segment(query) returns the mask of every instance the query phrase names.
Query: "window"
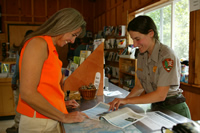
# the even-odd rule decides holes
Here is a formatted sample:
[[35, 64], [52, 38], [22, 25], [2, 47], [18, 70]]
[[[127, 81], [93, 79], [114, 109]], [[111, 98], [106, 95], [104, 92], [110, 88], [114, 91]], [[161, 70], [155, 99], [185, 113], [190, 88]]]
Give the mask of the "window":
[[180, 59], [184, 59], [188, 60], [189, 58], [189, 0], [173, 0], [171, 1], [166, 3], [150, 9], [138, 14], [135, 15], [137, 16], [142, 15], [142, 14], [150, 16], [154, 21], [158, 29], [159, 38], [162, 43], [172, 48]]

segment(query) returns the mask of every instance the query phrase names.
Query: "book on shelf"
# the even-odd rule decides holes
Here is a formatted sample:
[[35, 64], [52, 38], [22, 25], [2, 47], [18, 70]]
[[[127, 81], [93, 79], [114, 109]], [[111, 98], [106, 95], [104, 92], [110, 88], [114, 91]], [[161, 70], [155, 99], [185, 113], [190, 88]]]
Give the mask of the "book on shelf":
[[80, 57], [82, 57], [86, 59], [91, 53], [91, 51], [87, 50], [81, 50], [80, 53]]
[[99, 38], [101, 39], [94, 39], [93, 46], [94, 44], [94, 50], [102, 43], [103, 43], [105, 39], [103, 38]]
[[94, 50], [94, 45], [86, 45], [86, 50], [91, 51], [91, 54]]
[[112, 61], [115, 61], [116, 57], [116, 53], [115, 52], [111, 53], [113, 54], [112, 57]]
[[115, 61], [118, 62], [119, 62], [119, 53], [117, 52], [115, 57]]
[[77, 64], [73, 62], [70, 64], [70, 69], [73, 73], [78, 67], [78, 64]]
[[84, 57], [80, 57], [80, 61], [79, 64], [80, 62], [79, 66], [80, 65], [84, 62], [85, 58]]
[[109, 52], [108, 58], [107, 59], [108, 61], [112, 61], [113, 56], [113, 52]]
[[85, 113], [92, 119], [97, 120], [105, 120], [114, 126], [121, 128], [124, 128], [130, 125], [131, 125], [136, 122], [141, 120], [147, 116], [140, 114], [139, 114], [135, 112], [131, 109], [127, 107], [122, 108], [115, 111], [108, 111], [110, 106], [111, 105], [101, 102], [99, 102], [96, 106], [90, 109], [83, 111]]
[[79, 65], [80, 63], [80, 57], [78, 56], [74, 56], [73, 58], [73, 62]]

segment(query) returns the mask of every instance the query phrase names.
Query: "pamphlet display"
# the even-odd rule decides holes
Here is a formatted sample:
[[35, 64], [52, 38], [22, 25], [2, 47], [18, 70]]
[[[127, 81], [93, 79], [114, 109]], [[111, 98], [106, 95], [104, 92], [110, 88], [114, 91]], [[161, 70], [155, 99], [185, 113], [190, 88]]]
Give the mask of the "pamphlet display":
[[[64, 82], [64, 91], [66, 92], [67, 90], [74, 91], [78, 91], [81, 86], [91, 84], [89, 83], [94, 83], [95, 76], [98, 71], [101, 74], [99, 75], [103, 75], [103, 71], [104, 57], [104, 43], [101, 43], [84, 61], [82, 62], [81, 60], [81, 65], [77, 68], [76, 69]], [[99, 88], [98, 89], [97, 95], [103, 95], [103, 76], [100, 76]], [[83, 53], [88, 53], [84, 51]]]

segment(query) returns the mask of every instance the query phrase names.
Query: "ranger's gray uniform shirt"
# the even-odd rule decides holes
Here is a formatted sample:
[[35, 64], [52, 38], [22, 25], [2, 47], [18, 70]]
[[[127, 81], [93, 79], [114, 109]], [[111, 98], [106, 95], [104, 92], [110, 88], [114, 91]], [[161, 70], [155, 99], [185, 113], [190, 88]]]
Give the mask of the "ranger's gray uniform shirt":
[[169, 93], [168, 91], [167, 97], [182, 93], [182, 89], [179, 89], [180, 81], [180, 62], [179, 60], [173, 51], [167, 46], [162, 44], [158, 41], [156, 41], [153, 51], [150, 57], [148, 59], [148, 54], [147, 52], [138, 54], [137, 69], [137, 74], [139, 81], [140, 79], [141, 84], [146, 92], [147, 93], [153, 92], [158, 88], [156, 87], [166, 86], [170, 86]]

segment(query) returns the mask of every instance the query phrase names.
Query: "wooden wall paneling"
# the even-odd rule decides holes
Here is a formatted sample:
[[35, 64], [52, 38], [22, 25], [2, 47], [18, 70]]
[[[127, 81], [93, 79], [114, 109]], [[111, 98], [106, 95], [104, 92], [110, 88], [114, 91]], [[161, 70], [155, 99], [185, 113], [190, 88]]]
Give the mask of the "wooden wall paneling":
[[101, 13], [101, 7], [102, 9], [101, 4], [101, 0], [96, 0], [95, 5], [95, 17], [99, 16]]
[[34, 6], [34, 16], [37, 17], [35, 16], [40, 17], [42, 16], [43, 17], [47, 15], [45, 9], [46, 6], [45, 3], [46, 0], [34, 0], [33, 4], [34, 4], [33, 8]]
[[93, 13], [94, 8], [93, 10], [94, 2], [91, 2], [87, 0], [88, 1], [84, 1], [83, 8], [82, 16], [83, 15], [85, 17], [89, 17], [89, 16], [93, 17], [96, 15], [94, 14]]
[[129, 12], [132, 12], [143, 9], [147, 9], [163, 3], [168, 1], [170, 0], [138, 0], [132, 1], [130, 0], [131, 6]]
[[47, 5], [46, 13], [47, 11], [47, 17], [50, 18], [53, 14], [59, 10], [58, 7], [58, 0], [47, 0], [46, 7]]
[[33, 3], [33, 7], [34, 11], [33, 9], [34, 22], [43, 22], [47, 20], [46, 4], [45, 1], [47, 0], [34, 0]]
[[111, 11], [110, 10], [106, 12], [106, 25], [109, 26], [111, 25]]
[[1, 10], [2, 12], [6, 12], [6, 5], [5, 7], [6, 3], [5, 5], [5, 0], [0, 0]]
[[106, 9], [106, 0], [101, 0], [100, 7], [100, 14], [101, 14], [105, 13]]
[[109, 4], [111, 4], [110, 7], [113, 8], [115, 7], [116, 1], [117, 0], [110, 0], [111, 3]]
[[96, 23], [96, 19], [94, 19], [94, 23], [93, 28], [94, 33], [98, 32], [97, 31], [97, 30], [96, 26], [97, 28]]
[[19, 5], [18, 4], [19, 0], [7, 0], [5, 1], [6, 5], [6, 9], [5, 13], [7, 14], [18, 15], [19, 13]]
[[123, 2], [123, 9], [124, 11], [128, 11], [131, 7], [131, 0], [127, 0]]
[[86, 29], [87, 31], [91, 31], [94, 32], [94, 28], [93, 30], [94, 24], [94, 19], [90, 17], [84, 17], [84, 21], [85, 20], [87, 24], [86, 25]]
[[22, 16], [21, 19], [22, 22], [32, 22], [32, 17], [30, 17]]
[[128, 21], [127, 23], [128, 19], [128, 11], [126, 10], [125, 9], [122, 13], [122, 20], [121, 24], [123, 25], [127, 25]]
[[195, 48], [196, 42], [196, 35], [195, 37], [196, 33], [196, 12], [194, 11], [192, 12], [190, 12], [190, 30], [189, 45], [190, 43], [189, 50], [189, 76], [188, 83], [190, 84], [194, 84], [195, 74], [195, 56], [196, 54], [195, 55], [196, 50], [195, 52], [196, 46]]
[[193, 92], [184, 91], [183, 94], [184, 95], [186, 99], [186, 103], [187, 103], [190, 110], [191, 116], [193, 121], [194, 120], [197, 121], [195, 120], [200, 120], [200, 108], [199, 103], [196, 102], [199, 101], [200, 101], [200, 96], [199, 94], [191, 93]]
[[117, 6], [116, 9], [116, 25], [122, 25], [122, 20], [123, 8], [123, 4], [121, 4]]
[[124, 0], [116, 0], [116, 4], [122, 4]]
[[110, 9], [111, 5], [111, 0], [106, 0], [106, 10], [108, 11]]
[[87, 0], [88, 1], [84, 1], [83, 8], [83, 10], [82, 15], [83, 15], [85, 20], [87, 23], [87, 30], [92, 31], [93, 31], [94, 19], [95, 14], [94, 13], [94, 2], [91, 2]]
[[95, 16], [98, 16], [103, 14], [106, 10], [106, 4], [107, 4], [106, 0], [96, 0], [95, 5]]
[[133, 9], [133, 2], [134, 2], [136, 1], [128, 0], [127, 0], [129, 4], [129, 10]]
[[24, 16], [31, 17], [32, 13], [32, 7], [31, 3], [32, 5], [32, 0], [20, 0], [20, 5], [21, 15]]
[[23, 22], [32, 22], [32, 1], [30, 0], [20, 0], [20, 12], [21, 10], [20, 14], [21, 16], [20, 15], [20, 20]]
[[19, 17], [17, 16], [7, 16], [6, 19], [6, 21], [19, 21]]
[[98, 32], [97, 27], [97, 18], [95, 18], [94, 21], [94, 33], [97, 33]]
[[111, 11], [111, 16], [110, 25], [112, 26], [116, 26], [116, 8], [112, 8]]
[[99, 16], [100, 12], [99, 6], [100, 0], [96, 0], [95, 5], [95, 17]]
[[200, 69], [199, 71], [200, 65], [200, 51], [199, 53], [200, 49], [200, 10], [197, 10], [196, 13], [196, 50], [195, 54], [196, 52], [195, 59], [195, 79], [194, 84], [200, 85]]
[[106, 17], [105, 13], [103, 14], [102, 15], [102, 23], [101, 21], [102, 25], [101, 23], [102, 27], [102, 31], [103, 29], [106, 24]]
[[83, 8], [82, 3], [83, 5], [83, 0], [71, 0], [71, 7], [76, 9], [77, 10], [81, 13], [83, 12], [82, 6]]
[[131, 5], [131, 10], [134, 11], [138, 9], [139, 9], [140, 4], [141, 6], [141, 1], [139, 0], [134, 0], [134, 3], [132, 0]]
[[98, 31], [101, 31], [102, 29], [102, 16], [99, 16], [98, 19]]
[[71, 7], [71, 0], [58, 0], [59, 5], [59, 9], [70, 7]]

